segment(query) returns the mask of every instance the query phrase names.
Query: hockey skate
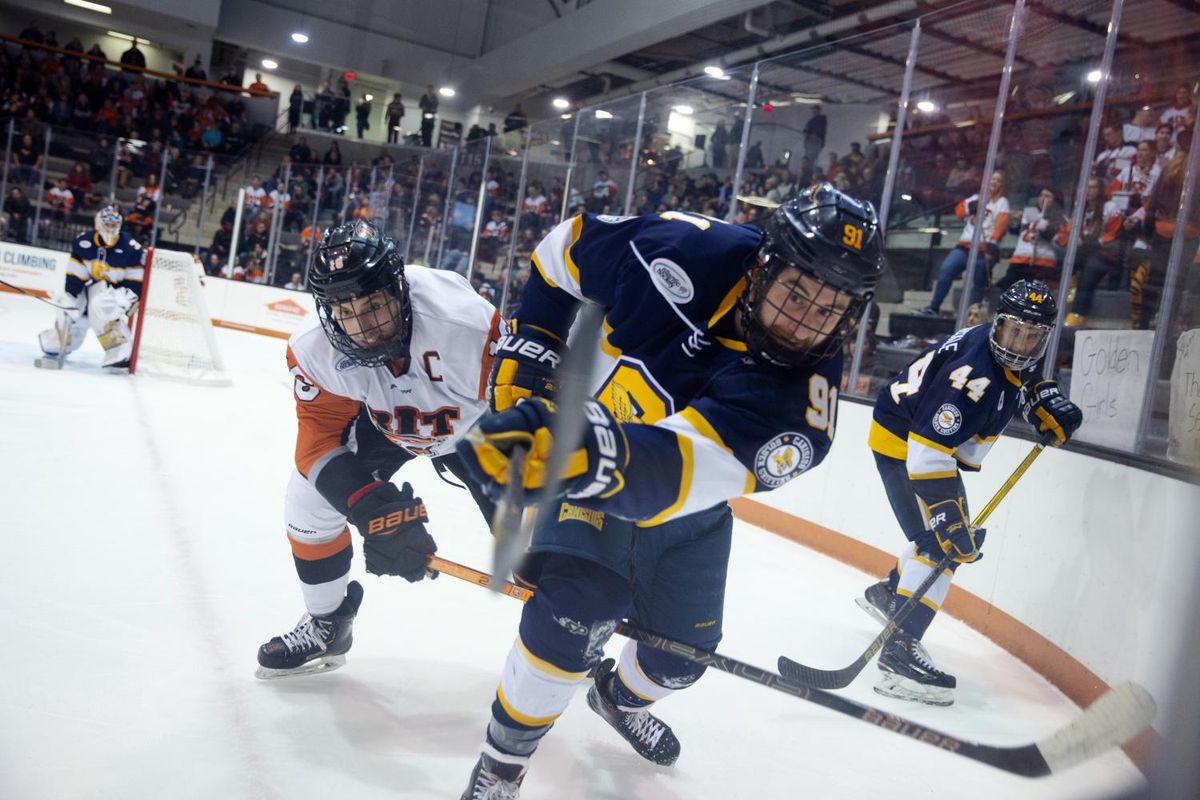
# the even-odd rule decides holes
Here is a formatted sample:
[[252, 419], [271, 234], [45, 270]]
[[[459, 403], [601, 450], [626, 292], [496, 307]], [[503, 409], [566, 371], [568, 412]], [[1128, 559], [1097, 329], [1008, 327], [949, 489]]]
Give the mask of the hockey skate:
[[895, 596], [888, 586], [888, 582], [886, 579], [868, 587], [864, 592], [864, 596], [855, 599], [856, 604], [863, 610], [882, 624], [886, 626], [895, 608]]
[[670, 727], [643, 708], [626, 708], [618, 706], [613, 699], [612, 688], [615, 660], [606, 658], [596, 669], [593, 685], [589, 689], [587, 696], [588, 705], [628, 741], [639, 755], [659, 765], [670, 766], [677, 760], [682, 747]]
[[888, 641], [880, 653], [878, 666], [882, 674], [873, 691], [880, 695], [937, 706], [948, 706], [954, 703], [953, 691], [956, 687], [956, 678], [936, 667], [921, 641], [909, 634], [900, 633]]
[[259, 666], [255, 674], [259, 679], [273, 679], [331, 671], [345, 664], [345, 654], [352, 646], [352, 625], [363, 596], [363, 589], [357, 581], [351, 581], [347, 587], [347, 593], [340, 606], [332, 614], [319, 616], [304, 615], [292, 631], [276, 637], [260, 647], [258, 654]]
[[525, 774], [525, 765], [518, 763], [510, 763], [499, 761], [487, 753], [482, 753], [473, 770], [469, 785], [459, 800], [518, 800], [520, 786]]

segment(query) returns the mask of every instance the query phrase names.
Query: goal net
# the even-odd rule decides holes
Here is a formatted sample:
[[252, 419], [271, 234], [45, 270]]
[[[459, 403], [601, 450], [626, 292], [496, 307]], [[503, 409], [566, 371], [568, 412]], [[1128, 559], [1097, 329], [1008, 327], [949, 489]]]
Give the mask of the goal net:
[[226, 386], [232, 383], [218, 349], [200, 278], [203, 271], [189, 253], [153, 248], [148, 251], [138, 322], [129, 371], [203, 385]]

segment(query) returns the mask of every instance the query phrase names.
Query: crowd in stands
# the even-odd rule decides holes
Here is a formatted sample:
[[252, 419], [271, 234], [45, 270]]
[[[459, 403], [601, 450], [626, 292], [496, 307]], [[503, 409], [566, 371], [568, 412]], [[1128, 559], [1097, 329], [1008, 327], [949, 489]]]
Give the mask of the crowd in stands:
[[[108, 55], [95, 43], [85, 54], [84, 43], [75, 37], [58, 51], [0, 42], [0, 125], [14, 121], [16, 137], [10, 157], [9, 195], [5, 200], [7, 238], [28, 242], [34, 216], [25, 214], [24, 205], [43, 204], [41, 241], [67, 241], [101, 202], [106, 202], [134, 182], [139, 190], [123, 210], [135, 235], [147, 235], [163, 190], [190, 200], [200, 189], [209, 155], [232, 157], [242, 152], [261, 132], [248, 122], [245, 104], [237, 91], [224, 91], [105, 65]], [[53, 31], [45, 34], [32, 25], [22, 32], [21, 39], [60, 48]], [[127, 68], [145, 67], [145, 58], [136, 41], [119, 58]], [[177, 64], [177, 75], [205, 80], [199, 60], [186, 70]], [[46, 161], [47, 143], [51, 157], [75, 162], [60, 171]], [[164, 158], [168, 159], [165, 187], [157, 186]], [[237, 84], [236, 75], [221, 78]]]

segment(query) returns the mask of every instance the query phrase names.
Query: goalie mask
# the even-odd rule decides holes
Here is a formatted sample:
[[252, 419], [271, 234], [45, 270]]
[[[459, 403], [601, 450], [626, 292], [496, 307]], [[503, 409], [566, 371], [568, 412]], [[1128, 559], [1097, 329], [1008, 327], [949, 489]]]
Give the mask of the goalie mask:
[[998, 363], [1012, 370], [1020, 372], [1034, 365], [1044, 354], [1052, 331], [1057, 319], [1057, 304], [1049, 288], [1045, 283], [1035, 280], [1019, 280], [1007, 289], [1001, 297], [996, 317], [992, 324], [989, 338], [990, 348]]
[[371, 222], [355, 221], [326, 230], [309, 271], [309, 287], [315, 298], [319, 318], [327, 336], [334, 347], [360, 366], [382, 366], [407, 357], [412, 323], [412, 313], [402, 258], [393, 240], [384, 237]]
[[95, 216], [95, 228], [105, 247], [113, 247], [118, 241], [122, 223], [122, 216], [117, 206], [113, 205], [106, 205], [99, 210]]
[[826, 182], [808, 188], [783, 203], [764, 224], [764, 240], [748, 273], [749, 286], [739, 300], [739, 321], [751, 355], [757, 362], [783, 367], [808, 367], [838, 352], [871, 298], [884, 268], [883, 237], [873, 205], [846, 195]]

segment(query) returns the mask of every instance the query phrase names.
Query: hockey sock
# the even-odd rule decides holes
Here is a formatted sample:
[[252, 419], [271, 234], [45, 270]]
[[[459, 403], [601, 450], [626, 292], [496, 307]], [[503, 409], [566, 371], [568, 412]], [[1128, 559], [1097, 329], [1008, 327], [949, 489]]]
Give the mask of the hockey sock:
[[309, 613], [315, 616], [333, 613], [340, 605], [346, 592], [353, 551], [349, 529], [344, 528], [337, 536], [325, 542], [305, 541], [289, 533], [289, 540], [306, 607]]
[[[953, 568], [947, 568], [938, 578], [922, 598], [919, 604], [900, 626], [903, 631], [919, 638], [923, 636], [946, 597], [953, 575]], [[898, 597], [898, 603], [903, 603], [907, 597], [911, 597], [919, 586], [932, 571], [937, 563], [925, 553], [912, 553], [908, 559], [903, 558], [898, 566], [900, 571], [896, 593]]]
[[[612, 683], [612, 698], [619, 707], [630, 708], [644, 707], [665, 698], [676, 691], [691, 685], [704, 671], [689, 662], [677, 665], [678, 660], [668, 657], [663, 664], [647, 663], [645, 658], [639, 658], [639, 647], [635, 641], [629, 640], [624, 646], [618, 660]], [[682, 667], [680, 674], [669, 677], [663, 674], [666, 668]], [[658, 651], [651, 651], [652, 658], [658, 655]]]
[[519, 635], [507, 658], [492, 708], [492, 717], [487, 730], [487, 743], [503, 753], [525, 757], [531, 755], [559, 715], [565, 710], [577, 686], [587, 678], [587, 671], [569, 672], [532, 653]]

